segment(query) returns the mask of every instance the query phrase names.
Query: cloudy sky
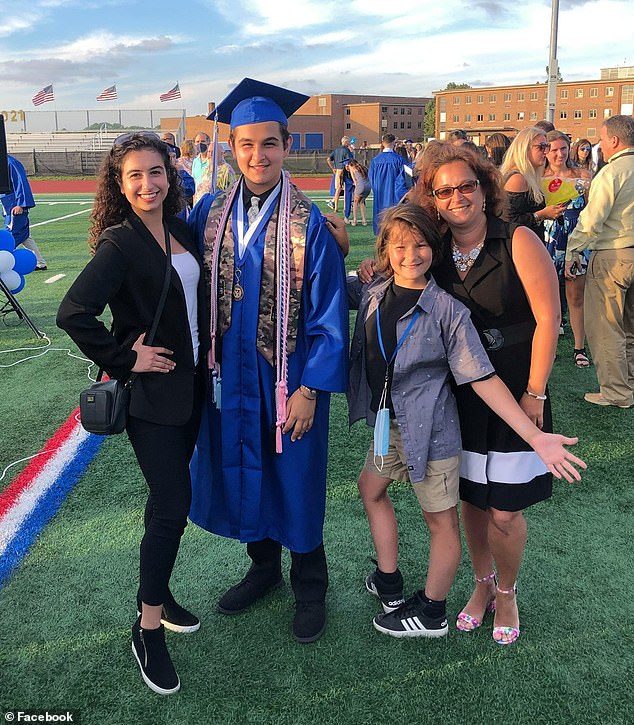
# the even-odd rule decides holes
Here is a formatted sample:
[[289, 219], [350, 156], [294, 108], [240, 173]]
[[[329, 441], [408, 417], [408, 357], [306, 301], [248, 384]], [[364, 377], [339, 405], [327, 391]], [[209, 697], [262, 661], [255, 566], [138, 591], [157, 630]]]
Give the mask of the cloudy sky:
[[[190, 115], [206, 112], [208, 100], [218, 101], [245, 75], [308, 93], [361, 93], [426, 96], [451, 81], [475, 86], [543, 82], [549, 53], [551, 0], [412, 0], [291, 0], [153, 0], [0, 0], [0, 110], [18, 109], [33, 110], [31, 97], [44, 86], [53, 83], [57, 110], [103, 107], [94, 98], [106, 87], [116, 83], [120, 100], [114, 105], [124, 108], [186, 108]], [[634, 64], [634, 2], [630, 0], [560, 0], [558, 59], [564, 80], [599, 78], [600, 67]], [[160, 104], [157, 97], [179, 81], [183, 100]], [[51, 110], [53, 103], [39, 108]]]

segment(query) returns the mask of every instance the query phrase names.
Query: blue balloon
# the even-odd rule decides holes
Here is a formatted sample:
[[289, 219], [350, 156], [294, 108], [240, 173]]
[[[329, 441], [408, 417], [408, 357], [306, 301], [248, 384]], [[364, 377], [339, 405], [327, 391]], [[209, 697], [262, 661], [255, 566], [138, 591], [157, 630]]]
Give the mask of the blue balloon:
[[12, 234], [8, 230], [4, 229], [0, 229], [0, 250], [8, 251], [13, 252], [15, 248], [15, 241]]
[[15, 260], [14, 268], [13, 269], [21, 275], [27, 275], [35, 270], [37, 263], [37, 259], [35, 255], [31, 250], [23, 248], [18, 248], [13, 253]]

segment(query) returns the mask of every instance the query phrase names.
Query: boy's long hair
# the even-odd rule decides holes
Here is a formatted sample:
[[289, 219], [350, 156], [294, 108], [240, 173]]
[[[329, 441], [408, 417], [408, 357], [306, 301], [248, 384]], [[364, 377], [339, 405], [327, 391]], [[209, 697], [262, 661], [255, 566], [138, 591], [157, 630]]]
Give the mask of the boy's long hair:
[[390, 234], [400, 226], [408, 227], [414, 232], [419, 234], [428, 243], [432, 250], [433, 259], [432, 266], [439, 262], [441, 255], [441, 236], [436, 224], [426, 211], [418, 204], [407, 202], [392, 207], [386, 210], [382, 216], [375, 249], [376, 272], [384, 277], [393, 277], [393, 270], [390, 264], [387, 246], [389, 241]]
[[123, 162], [129, 152], [147, 149], [156, 151], [161, 156], [166, 172], [169, 185], [167, 196], [163, 204], [163, 216], [167, 217], [177, 214], [183, 206], [183, 200], [179, 172], [171, 162], [167, 145], [156, 136], [156, 138], [149, 134], [132, 133], [120, 143], [115, 143], [103, 161], [99, 172], [97, 190], [93, 205], [88, 243], [93, 254], [96, 250], [98, 238], [105, 229], [121, 223], [131, 213], [131, 206], [120, 188]]

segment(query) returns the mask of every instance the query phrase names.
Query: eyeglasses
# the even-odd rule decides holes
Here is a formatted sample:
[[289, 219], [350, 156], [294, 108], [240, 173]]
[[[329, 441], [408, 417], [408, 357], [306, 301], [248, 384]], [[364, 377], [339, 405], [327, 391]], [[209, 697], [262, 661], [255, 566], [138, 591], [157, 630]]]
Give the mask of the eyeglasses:
[[480, 183], [478, 179], [466, 181], [456, 186], [445, 186], [431, 191], [432, 196], [442, 200], [451, 198], [456, 190], [461, 194], [473, 194], [478, 187]]
[[587, 146], [583, 145], [585, 146], [580, 146], [579, 145], [578, 150], [585, 151], [590, 151], [591, 149], [591, 147], [589, 146]]
[[533, 148], [536, 148], [545, 153], [549, 151], [551, 147], [551, 143], [542, 142], [544, 143], [537, 144], [533, 144]]
[[154, 132], [148, 131], [134, 131], [136, 132], [126, 133], [121, 135], [115, 138], [113, 145], [116, 146], [121, 145], [131, 140], [136, 137], [140, 137], [155, 140], [161, 140], [158, 135]]

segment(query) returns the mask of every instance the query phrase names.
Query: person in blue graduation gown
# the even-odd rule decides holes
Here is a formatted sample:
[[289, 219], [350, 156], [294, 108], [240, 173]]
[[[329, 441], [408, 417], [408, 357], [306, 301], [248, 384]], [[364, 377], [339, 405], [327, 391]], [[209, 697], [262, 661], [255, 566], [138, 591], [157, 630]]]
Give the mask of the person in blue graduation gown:
[[[211, 358], [213, 402], [209, 400], [192, 466], [193, 499], [189, 519], [211, 532], [245, 541], [252, 564], [244, 579], [222, 596], [217, 607], [225, 615], [241, 612], [281, 583], [281, 546], [291, 550], [290, 580], [297, 601], [292, 634], [300, 642], [316, 641], [325, 629], [325, 597], [328, 581], [323, 541], [330, 392], [346, 390], [348, 314], [343, 257], [326, 221], [315, 206], [283, 175], [282, 164], [293, 143], [287, 129], [287, 117], [304, 103], [307, 97], [246, 78], [214, 111], [220, 122], [231, 123], [230, 145], [243, 176], [226, 193], [205, 195], [193, 209], [189, 222], [201, 242], [211, 282], [212, 333], [215, 343]], [[290, 303], [280, 311], [284, 273], [290, 268]], [[289, 333], [279, 336], [276, 323], [288, 313]], [[288, 269], [279, 248], [291, 254]], [[283, 339], [289, 347], [284, 356]], [[259, 211], [253, 213], [255, 197]]]
[[394, 151], [395, 137], [391, 134], [384, 134], [382, 138], [382, 152], [373, 158], [368, 169], [368, 174], [373, 194], [373, 224], [374, 234], [377, 235], [380, 223], [380, 216], [382, 211], [399, 203], [408, 191], [408, 186], [406, 180], [405, 159]]
[[48, 267], [35, 242], [30, 236], [29, 209], [35, 206], [34, 199], [25, 169], [21, 162], [9, 154], [8, 162], [11, 185], [11, 192], [0, 195], [5, 226], [13, 235], [16, 247], [21, 244], [35, 253], [37, 263], [36, 270], [44, 270]]

